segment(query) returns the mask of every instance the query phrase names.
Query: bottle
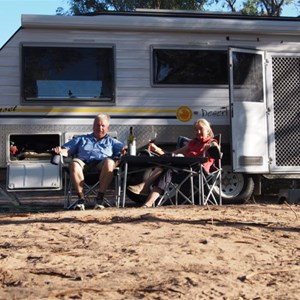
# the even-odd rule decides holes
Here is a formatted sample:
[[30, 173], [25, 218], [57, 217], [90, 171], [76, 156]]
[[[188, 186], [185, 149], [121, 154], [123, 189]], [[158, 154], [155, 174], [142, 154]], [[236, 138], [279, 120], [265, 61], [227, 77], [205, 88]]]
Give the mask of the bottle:
[[131, 125], [130, 130], [130, 132], [128, 138], [128, 145], [129, 155], [134, 156], [136, 155], [136, 139], [133, 132], [133, 128]]

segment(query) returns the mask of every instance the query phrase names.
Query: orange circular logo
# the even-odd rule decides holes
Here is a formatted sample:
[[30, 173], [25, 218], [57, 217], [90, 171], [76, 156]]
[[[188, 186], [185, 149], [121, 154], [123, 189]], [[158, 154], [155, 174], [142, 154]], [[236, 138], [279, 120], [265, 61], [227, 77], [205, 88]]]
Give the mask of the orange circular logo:
[[177, 119], [183, 122], [187, 122], [191, 120], [192, 118], [192, 110], [187, 106], [182, 106], [177, 109], [176, 114]]

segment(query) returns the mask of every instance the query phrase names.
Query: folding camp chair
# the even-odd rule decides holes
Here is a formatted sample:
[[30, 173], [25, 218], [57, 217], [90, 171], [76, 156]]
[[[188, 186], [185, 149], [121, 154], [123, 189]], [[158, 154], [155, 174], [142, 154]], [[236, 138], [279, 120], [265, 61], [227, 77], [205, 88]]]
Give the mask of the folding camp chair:
[[[69, 167], [69, 163], [71, 162], [72, 157], [63, 158], [63, 162], [64, 184], [64, 209], [71, 209], [76, 206], [78, 202], [77, 195], [75, 195], [72, 181], [70, 177]], [[89, 172], [84, 174], [84, 180], [83, 187], [84, 197], [88, 205], [94, 205], [94, 198], [97, 196], [99, 183], [99, 172]], [[68, 133], [67, 140], [72, 138], [77, 135], [83, 133], [79, 133]], [[108, 132], [109, 135], [117, 139], [117, 132]], [[104, 204], [108, 206], [112, 206], [111, 202], [104, 198]]]
[[[209, 172], [206, 172], [202, 165], [197, 169], [192, 170], [188, 176], [182, 177], [180, 179], [180, 174], [173, 176], [172, 181], [164, 192], [160, 197], [157, 205], [172, 204], [170, 205], [187, 204], [194, 204], [194, 198], [191, 197], [192, 193], [189, 183], [189, 180], [195, 179], [198, 183], [192, 185], [194, 189], [193, 193], [195, 197], [198, 193], [198, 203], [203, 205], [210, 204], [222, 205], [221, 190], [221, 173], [222, 175], [221, 162], [222, 154], [220, 150], [221, 142], [221, 136], [220, 134], [214, 137], [220, 147], [212, 147], [208, 150], [210, 157], [214, 158], [215, 161]], [[182, 147], [191, 139], [181, 136], [177, 140], [177, 149]]]
[[[194, 191], [191, 191], [191, 185], [194, 189], [197, 185], [193, 183], [196, 174], [198, 176], [197, 181], [202, 175], [202, 170], [199, 168], [192, 170], [189, 174], [183, 173], [177, 171], [173, 172], [172, 180], [162, 195], [158, 198], [157, 206], [169, 204], [171, 205], [186, 204], [195, 204], [194, 199]], [[177, 140], [176, 149], [181, 148], [187, 144], [191, 139], [184, 136], [179, 136]], [[199, 193], [199, 188], [195, 190]]]
[[[97, 189], [99, 185], [99, 173], [93, 172], [85, 174], [85, 177], [83, 185], [83, 189], [84, 197], [87, 203], [87, 205], [93, 205], [94, 203], [94, 199], [97, 195]], [[65, 171], [64, 169], [65, 175], [65, 187], [64, 208], [67, 209], [71, 209], [75, 207], [77, 205], [78, 201], [77, 196], [74, 191], [73, 186], [68, 167], [66, 167]], [[105, 204], [110, 206], [110, 203], [106, 200]]]
[[218, 135], [213, 138], [218, 142], [219, 147], [212, 147], [208, 149], [210, 157], [214, 158], [214, 163], [210, 169], [208, 173], [204, 170], [203, 165], [202, 167], [204, 175], [203, 178], [204, 194], [203, 201], [203, 205], [209, 204], [222, 205], [222, 171], [221, 162], [223, 154], [221, 151], [221, 134]]
[[[195, 191], [199, 192], [199, 189], [195, 187], [198, 185], [194, 183], [195, 175], [202, 176], [198, 172], [202, 170], [198, 167], [196, 171], [191, 169], [189, 173], [184, 173], [173, 171], [172, 180], [168, 185], [163, 194], [158, 198], [157, 206], [169, 204], [169, 205], [188, 204], [195, 205]], [[191, 186], [193, 187], [193, 192], [191, 187]]]

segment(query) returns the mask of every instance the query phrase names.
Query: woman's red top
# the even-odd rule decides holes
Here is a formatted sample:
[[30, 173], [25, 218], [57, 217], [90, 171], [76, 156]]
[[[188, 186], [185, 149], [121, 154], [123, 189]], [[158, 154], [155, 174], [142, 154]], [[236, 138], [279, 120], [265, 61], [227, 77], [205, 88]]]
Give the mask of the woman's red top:
[[197, 157], [201, 156], [208, 157], [208, 161], [202, 165], [207, 172], [209, 172], [210, 168], [214, 163], [214, 159], [206, 155], [204, 148], [205, 145], [210, 144], [211, 141], [215, 141], [216, 143], [216, 140], [211, 137], [207, 137], [200, 140], [195, 138], [196, 139], [192, 139], [188, 144], [188, 148], [186, 153], [185, 156], [190, 157]]

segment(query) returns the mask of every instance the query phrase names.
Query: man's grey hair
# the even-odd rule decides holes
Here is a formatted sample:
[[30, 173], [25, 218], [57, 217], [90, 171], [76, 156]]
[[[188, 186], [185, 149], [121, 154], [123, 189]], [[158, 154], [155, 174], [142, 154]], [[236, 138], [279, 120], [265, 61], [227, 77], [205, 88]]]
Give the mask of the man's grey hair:
[[101, 113], [99, 114], [95, 117], [94, 123], [96, 120], [107, 120], [109, 125], [110, 121], [110, 116], [107, 114]]

